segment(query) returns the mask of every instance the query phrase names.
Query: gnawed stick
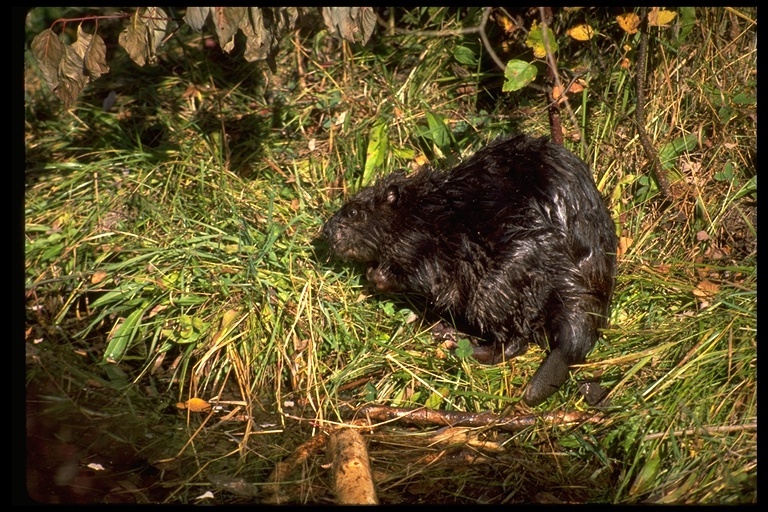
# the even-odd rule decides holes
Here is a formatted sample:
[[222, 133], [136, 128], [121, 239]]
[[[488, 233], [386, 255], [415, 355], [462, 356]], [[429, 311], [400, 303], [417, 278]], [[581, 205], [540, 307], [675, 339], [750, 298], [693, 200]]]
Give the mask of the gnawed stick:
[[[347, 409], [344, 415], [349, 419], [343, 427], [332, 428], [330, 432], [320, 433], [301, 445], [285, 460], [276, 464], [275, 468], [267, 481], [264, 503], [276, 504], [297, 501], [295, 497], [286, 494], [282, 484], [290, 480], [291, 473], [310, 457], [316, 455], [329, 443], [329, 439], [337, 433], [345, 430], [358, 432], [358, 428], [374, 429], [382, 423], [405, 423], [423, 427], [438, 426], [463, 427], [487, 427], [514, 432], [543, 422], [550, 425], [568, 425], [578, 423], [598, 423], [602, 421], [601, 415], [595, 413], [558, 411], [518, 416], [501, 416], [490, 412], [474, 413], [434, 410], [423, 408], [399, 408], [383, 406], [366, 406], [359, 409]], [[483, 445], [482, 450], [496, 451], [495, 447]], [[331, 455], [334, 462], [341, 461], [341, 457]], [[451, 436], [455, 436], [457, 431], [449, 431]], [[436, 440], [442, 439], [446, 434], [442, 434]], [[457, 438], [453, 437], [451, 442], [458, 442]], [[481, 448], [474, 444], [468, 443], [476, 448]], [[367, 462], [368, 472], [371, 466]], [[366, 455], [364, 460], [368, 460], [366, 449]]]
[[332, 469], [334, 477], [335, 493], [339, 504], [378, 504], [378, 500], [373, 483], [368, 453], [365, 441], [357, 429], [343, 428], [331, 433], [329, 439], [329, 455], [332, 459]]

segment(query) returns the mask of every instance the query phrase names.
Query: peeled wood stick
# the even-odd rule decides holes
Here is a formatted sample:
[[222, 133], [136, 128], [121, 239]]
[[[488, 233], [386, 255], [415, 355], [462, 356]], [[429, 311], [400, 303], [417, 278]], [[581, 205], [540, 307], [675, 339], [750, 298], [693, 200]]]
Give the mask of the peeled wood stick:
[[342, 428], [331, 433], [329, 439], [329, 453], [333, 461], [332, 468], [335, 485], [335, 491], [339, 504], [378, 504], [378, 500], [372, 480], [368, 453], [364, 439], [356, 429]]

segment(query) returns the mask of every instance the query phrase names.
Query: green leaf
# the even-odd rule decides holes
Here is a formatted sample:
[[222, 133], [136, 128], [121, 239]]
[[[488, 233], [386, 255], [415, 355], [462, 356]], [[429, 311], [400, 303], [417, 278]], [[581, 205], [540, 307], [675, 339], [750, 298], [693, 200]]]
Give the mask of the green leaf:
[[384, 302], [380, 306], [387, 316], [393, 316], [395, 313], [395, 308], [393, 303], [389, 302]]
[[755, 96], [751, 94], [747, 94], [742, 92], [735, 95], [731, 100], [732, 104], [743, 105], [752, 105], [757, 103]]
[[694, 150], [697, 146], [698, 142], [698, 137], [694, 134], [690, 134], [677, 138], [663, 146], [659, 152], [659, 157], [661, 164], [664, 169], [669, 169], [673, 167], [678, 156], [683, 153]]
[[695, 7], [681, 7], [678, 9], [679, 15], [679, 27], [680, 27], [678, 39], [678, 45], [684, 41], [690, 32], [695, 26], [696, 20]]
[[537, 68], [530, 63], [520, 60], [510, 60], [507, 64], [504, 74], [505, 78], [502, 89], [503, 92], [511, 92], [516, 91], [526, 86], [536, 78], [537, 72]]
[[365, 396], [365, 400], [369, 402], [373, 402], [377, 396], [377, 391], [375, 386], [370, 382], [365, 385], [364, 392]]
[[462, 358], [467, 358], [473, 355], [474, 349], [471, 343], [468, 339], [460, 339], [457, 343], [457, 347], [454, 353], [457, 357]]
[[661, 461], [658, 452], [654, 452], [651, 456], [645, 463], [636, 477], [629, 491], [629, 495], [635, 497], [642, 495], [649, 491], [653, 486], [660, 469], [660, 463]]
[[104, 362], [116, 362], [121, 360], [125, 353], [129, 345], [135, 338], [140, 326], [140, 321], [146, 308], [144, 307], [135, 310], [124, 319], [118, 319], [112, 332], [109, 337], [109, 342], [104, 354]]
[[449, 396], [450, 392], [447, 387], [443, 387], [436, 390], [436, 392], [431, 393], [425, 402], [425, 407], [432, 409], [439, 409], [445, 398], [445, 397]]
[[731, 182], [734, 175], [732, 162], [727, 162], [724, 167], [722, 171], [717, 172], [713, 175], [715, 180], [720, 181]]
[[465, 46], [459, 46], [454, 49], [453, 56], [459, 63], [466, 65], [473, 66], [477, 66], [477, 59], [474, 52], [469, 48]]
[[442, 117], [431, 112], [427, 112], [426, 116], [429, 128], [428, 136], [438, 148], [444, 149], [448, 147], [450, 143], [450, 134], [446, 126]]
[[756, 194], [757, 192], [757, 175], [754, 175], [744, 187], [735, 194], [734, 200], [740, 199], [740, 198], [748, 195], [752, 196], [755, 201], [757, 198]]
[[63, 251], [64, 247], [64, 243], [58, 243], [50, 246], [42, 253], [40, 257], [42, 261], [51, 261], [59, 257]]
[[388, 149], [388, 132], [389, 124], [387, 120], [383, 118], [379, 118], [374, 124], [370, 131], [366, 155], [366, 159], [363, 176], [362, 185], [365, 186], [372, 182], [376, 169], [381, 166], [385, 159]]
[[[525, 44], [532, 49], [535, 57], [541, 59], [545, 58], [546, 54], [546, 48], [544, 42], [543, 32], [540, 25], [536, 22], [534, 22], [530, 30], [526, 39]], [[559, 48], [554, 33], [551, 28], [547, 27], [546, 30], [547, 38], [551, 52], [556, 53]]]
[[406, 160], [411, 160], [415, 158], [416, 154], [415, 150], [412, 148], [408, 148], [392, 147], [391, 149], [394, 155], [399, 158]]

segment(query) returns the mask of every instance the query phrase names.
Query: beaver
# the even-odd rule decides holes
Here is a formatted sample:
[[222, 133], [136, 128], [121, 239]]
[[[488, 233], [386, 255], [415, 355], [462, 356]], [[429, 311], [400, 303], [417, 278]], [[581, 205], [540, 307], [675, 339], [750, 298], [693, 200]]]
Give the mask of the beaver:
[[338, 210], [323, 226], [323, 234], [334, 257], [367, 264], [367, 279], [380, 292], [419, 294], [440, 317], [458, 322], [473, 338], [474, 359], [492, 365], [524, 353], [533, 341], [549, 352], [527, 385], [522, 399], [531, 406], [542, 403], [568, 379], [570, 365], [584, 362], [607, 321], [615, 281], [617, 239], [613, 221], [595, 185], [587, 164], [562, 146], [541, 138], [519, 135], [494, 141], [447, 172], [427, 167], [410, 175], [398, 170], [362, 190]]

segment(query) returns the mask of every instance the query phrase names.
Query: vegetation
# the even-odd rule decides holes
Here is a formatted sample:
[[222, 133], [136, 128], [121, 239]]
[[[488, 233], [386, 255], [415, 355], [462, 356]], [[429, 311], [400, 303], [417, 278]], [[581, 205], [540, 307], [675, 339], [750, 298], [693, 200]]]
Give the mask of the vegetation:
[[[387, 424], [365, 431], [380, 502], [547, 503], [751, 503], [757, 501], [756, 234], [756, 8], [679, 8], [673, 21], [650, 29], [644, 127], [671, 182], [671, 198], [662, 199], [634, 125], [634, 59], [640, 38], [616, 21], [632, 9], [558, 9], [551, 26], [562, 83], [584, 83], [561, 108], [565, 144], [588, 162], [614, 216], [620, 236], [618, 279], [610, 327], [568, 384], [544, 404], [531, 411], [520, 401], [523, 388], [543, 356], [534, 348], [508, 365], [484, 366], [441, 352], [416, 304], [369, 292], [361, 271], [328, 259], [319, 236], [323, 221], [363, 183], [397, 168], [450, 165], [502, 134], [520, 132], [549, 134], [544, 63], [526, 43], [539, 11], [494, 9], [483, 32], [499, 59], [532, 63], [539, 71], [530, 86], [503, 92], [511, 77], [499, 69], [476, 31], [486, 10], [433, 8], [379, 9], [382, 22], [365, 46], [341, 40], [323, 29], [321, 18], [301, 20], [275, 53], [275, 70], [243, 59], [244, 44], [224, 53], [209, 34], [179, 30], [157, 50], [158, 63], [139, 67], [116, 45], [123, 19], [100, 24], [111, 72], [91, 81], [68, 110], [47, 87], [29, 48], [33, 39], [56, 19], [84, 15], [73, 9], [36, 8], [28, 14], [25, 86], [25, 334], [28, 407], [40, 417], [27, 426], [31, 436], [47, 425], [53, 429], [38, 462], [35, 442], [29, 445], [28, 491], [34, 500], [49, 500], [48, 487], [59, 489], [63, 501], [203, 503], [267, 502], [273, 468], [314, 435], [350, 421], [349, 411], [369, 404], [516, 415], [548, 411], [598, 412], [599, 421], [563, 426], [541, 422], [513, 434], [488, 426], [439, 442], [434, 429]], [[321, 449], [308, 453], [286, 484], [291, 502], [330, 503], [334, 497]], [[610, 402], [591, 407], [579, 392], [579, 383], [591, 378], [610, 390]], [[583, 24], [595, 31], [584, 41], [568, 33]], [[80, 454], [69, 474], [66, 466], [65, 448]]]

